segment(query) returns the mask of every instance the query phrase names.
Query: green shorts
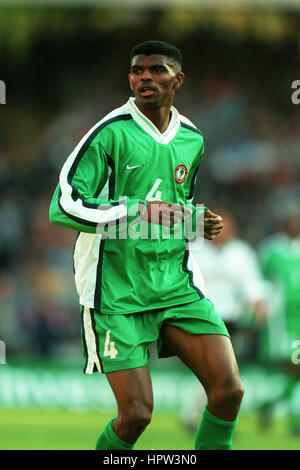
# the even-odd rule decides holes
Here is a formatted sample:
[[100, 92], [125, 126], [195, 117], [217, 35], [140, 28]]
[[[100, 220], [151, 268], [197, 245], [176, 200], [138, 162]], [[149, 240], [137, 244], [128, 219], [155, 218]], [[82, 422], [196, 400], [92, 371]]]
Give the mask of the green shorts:
[[230, 336], [222, 319], [215, 311], [213, 303], [209, 299], [203, 298], [195, 302], [133, 314], [105, 314], [81, 305], [82, 321], [82, 344], [85, 360], [84, 373], [91, 374], [98, 371], [106, 373], [146, 366], [149, 358], [149, 345], [157, 340], [158, 358], [174, 356], [174, 353], [167, 349], [161, 336], [161, 330], [164, 323], [175, 326], [191, 334], [214, 334]]

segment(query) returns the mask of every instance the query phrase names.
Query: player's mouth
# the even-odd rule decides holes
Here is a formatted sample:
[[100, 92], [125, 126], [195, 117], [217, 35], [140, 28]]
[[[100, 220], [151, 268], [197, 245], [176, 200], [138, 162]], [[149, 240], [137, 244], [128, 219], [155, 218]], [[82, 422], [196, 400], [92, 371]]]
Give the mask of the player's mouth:
[[139, 93], [144, 97], [149, 97], [153, 95], [157, 90], [156, 88], [151, 85], [142, 85], [139, 89]]

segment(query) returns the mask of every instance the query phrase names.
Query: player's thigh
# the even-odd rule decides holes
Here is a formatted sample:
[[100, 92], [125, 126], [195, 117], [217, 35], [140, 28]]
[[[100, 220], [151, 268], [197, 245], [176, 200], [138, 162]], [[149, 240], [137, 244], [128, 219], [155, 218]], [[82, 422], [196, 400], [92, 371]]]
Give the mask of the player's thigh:
[[153, 394], [151, 377], [147, 366], [113, 372], [105, 374], [112, 389], [116, 399], [118, 407], [119, 415], [125, 415], [130, 414], [137, 417], [151, 414], [153, 407]]
[[197, 301], [173, 307], [166, 310], [161, 335], [162, 351], [165, 346], [180, 358], [195, 374], [208, 392], [213, 388], [224, 387], [230, 382], [233, 384], [238, 382], [238, 367], [228, 331], [223, 321], [216, 311], [214, 305], [209, 299], [204, 298]]
[[163, 328], [162, 334], [164, 342], [186, 365], [197, 377], [204, 387], [207, 393], [218, 386], [229, 386], [239, 380], [239, 372], [237, 363], [230, 338], [224, 335], [218, 334], [191, 334], [176, 326], [166, 323]]

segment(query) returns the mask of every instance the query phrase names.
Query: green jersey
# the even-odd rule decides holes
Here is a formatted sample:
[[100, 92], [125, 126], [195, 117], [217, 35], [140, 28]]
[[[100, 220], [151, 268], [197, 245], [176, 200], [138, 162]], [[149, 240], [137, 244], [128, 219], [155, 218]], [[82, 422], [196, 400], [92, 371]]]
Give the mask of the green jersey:
[[262, 352], [273, 359], [286, 358], [290, 359], [293, 352], [293, 347], [294, 341], [299, 339], [300, 335], [300, 297], [299, 293], [300, 279], [300, 239], [293, 240], [283, 233], [278, 233], [263, 240], [258, 247], [263, 274], [266, 280], [270, 282], [270, 289], [267, 297], [270, 314], [267, 320], [265, 330], [262, 336]]
[[[172, 106], [168, 129], [161, 134], [151, 121], [135, 106], [134, 98], [130, 98], [126, 104], [108, 114], [85, 135], [67, 159], [61, 171], [59, 181], [50, 205], [50, 221], [55, 224], [69, 227], [79, 232], [74, 249], [74, 261], [75, 281], [81, 305], [109, 314], [125, 314], [188, 303], [202, 298], [202, 277], [196, 267], [184, 237], [163, 237], [160, 229], [158, 237], [140, 237], [137, 229], [134, 236], [120, 237], [121, 227], [135, 223], [138, 212], [138, 202], [159, 200], [182, 204], [191, 203], [198, 169], [204, 152], [203, 138], [199, 130]], [[115, 237], [104, 236], [103, 228], [112, 224], [116, 228], [119, 236]]]
[[300, 284], [300, 239], [291, 240], [287, 235], [280, 234], [270, 238], [269, 243], [265, 242], [263, 248], [260, 252], [263, 272], [266, 278], [276, 286], [276, 290], [281, 292], [281, 307], [284, 313], [289, 329], [300, 332], [300, 296], [299, 292]]

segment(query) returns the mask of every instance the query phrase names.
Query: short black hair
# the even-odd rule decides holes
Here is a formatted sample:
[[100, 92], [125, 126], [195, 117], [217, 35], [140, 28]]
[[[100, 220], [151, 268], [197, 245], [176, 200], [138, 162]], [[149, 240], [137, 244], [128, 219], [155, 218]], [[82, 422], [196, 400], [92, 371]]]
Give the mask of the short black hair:
[[130, 56], [130, 60], [132, 60], [134, 56], [142, 54], [147, 56], [152, 54], [159, 55], [163, 55], [175, 61], [182, 66], [182, 55], [179, 49], [173, 45], [169, 43], [164, 41], [154, 40], [151, 40], [140, 43], [132, 48]]

